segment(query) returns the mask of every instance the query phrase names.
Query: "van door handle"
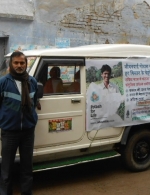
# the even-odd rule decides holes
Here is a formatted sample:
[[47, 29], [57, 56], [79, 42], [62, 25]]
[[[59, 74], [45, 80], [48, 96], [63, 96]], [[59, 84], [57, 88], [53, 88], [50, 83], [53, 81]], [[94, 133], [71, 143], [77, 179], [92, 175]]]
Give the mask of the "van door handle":
[[82, 101], [79, 99], [71, 99], [71, 102], [74, 103], [80, 103]]

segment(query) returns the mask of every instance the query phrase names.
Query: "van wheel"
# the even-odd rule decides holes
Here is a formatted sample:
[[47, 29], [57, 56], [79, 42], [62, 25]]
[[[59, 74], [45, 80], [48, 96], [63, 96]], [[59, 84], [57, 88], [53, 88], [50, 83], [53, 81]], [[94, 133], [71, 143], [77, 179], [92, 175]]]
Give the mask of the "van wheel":
[[131, 136], [128, 141], [126, 146], [123, 148], [122, 153], [122, 157], [123, 161], [127, 167], [128, 168], [132, 171], [143, 171], [147, 169], [150, 165], [150, 132], [147, 130], [143, 130], [141, 131], [136, 133]]

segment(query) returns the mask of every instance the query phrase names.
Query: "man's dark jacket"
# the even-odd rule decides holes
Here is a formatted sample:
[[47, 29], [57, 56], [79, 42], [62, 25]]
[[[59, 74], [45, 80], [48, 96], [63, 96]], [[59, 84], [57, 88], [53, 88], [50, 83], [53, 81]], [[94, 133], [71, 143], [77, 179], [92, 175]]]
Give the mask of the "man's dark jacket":
[[32, 106], [31, 113], [24, 113], [22, 112], [21, 103], [21, 96], [18, 89], [15, 81], [10, 74], [7, 74], [7, 75], [1, 78], [0, 79], [0, 127], [3, 130], [7, 130], [11, 131], [15, 130], [24, 130], [32, 128], [34, 128], [37, 122], [37, 115], [35, 110], [37, 98], [37, 83], [34, 77], [29, 76], [30, 88], [30, 97], [32, 101]]

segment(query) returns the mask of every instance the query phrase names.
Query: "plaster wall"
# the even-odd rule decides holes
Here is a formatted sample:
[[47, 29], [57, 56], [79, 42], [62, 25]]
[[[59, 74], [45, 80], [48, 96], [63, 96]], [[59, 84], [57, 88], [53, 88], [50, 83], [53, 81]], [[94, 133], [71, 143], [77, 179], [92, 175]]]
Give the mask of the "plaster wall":
[[106, 44], [122, 43], [143, 44], [150, 45], [150, 0], [104, 0], [106, 1], [100, 0], [54, 0], [18, 0], [10, 1], [0, 0], [0, 36], [9, 36], [8, 45], [8, 51], [12, 51], [16, 49], [24, 50], [28, 49], [54, 47], [71, 47], [89, 44], [101, 44], [108, 43]]

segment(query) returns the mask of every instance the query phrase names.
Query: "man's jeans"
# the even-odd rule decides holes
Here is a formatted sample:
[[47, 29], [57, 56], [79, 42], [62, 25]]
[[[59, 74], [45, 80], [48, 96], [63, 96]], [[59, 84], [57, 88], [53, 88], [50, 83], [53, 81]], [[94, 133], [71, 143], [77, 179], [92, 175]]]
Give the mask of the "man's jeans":
[[16, 131], [6, 131], [2, 130], [1, 132], [2, 146], [2, 157], [1, 170], [0, 191], [0, 195], [11, 195], [13, 194], [12, 189], [12, 177], [14, 161], [17, 148], [19, 148], [20, 158], [20, 174], [21, 190], [21, 194], [24, 195], [31, 195], [32, 193], [32, 183], [33, 179], [32, 174], [32, 158], [33, 154], [34, 136], [34, 129], [26, 129], [28, 130]]

